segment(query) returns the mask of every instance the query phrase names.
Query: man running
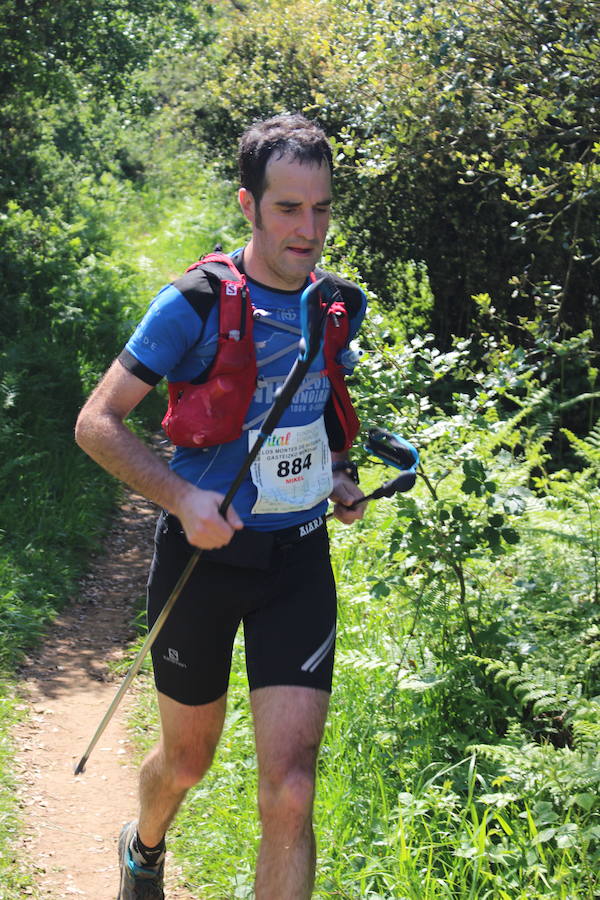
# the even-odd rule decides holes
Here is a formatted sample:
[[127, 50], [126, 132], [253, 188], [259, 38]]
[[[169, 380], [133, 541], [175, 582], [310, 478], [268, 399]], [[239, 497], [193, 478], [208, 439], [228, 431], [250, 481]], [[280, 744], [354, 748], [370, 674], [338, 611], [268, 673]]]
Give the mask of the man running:
[[[364, 316], [366, 301], [358, 287], [336, 277], [350, 321], [347, 339], [333, 364], [322, 349], [223, 518], [218, 507], [245, 458], [273, 398], [297, 356], [301, 296], [320, 257], [329, 225], [332, 196], [332, 153], [324, 132], [302, 116], [288, 115], [253, 124], [241, 138], [239, 156], [241, 183], [238, 202], [253, 231], [249, 243], [231, 259], [246, 279], [254, 311], [253, 336], [258, 374], [241, 435], [232, 434], [217, 445], [179, 446], [168, 465], [129, 431], [123, 420], [164, 376], [172, 387], [211, 379], [211, 366], [218, 357], [219, 302], [203, 317], [194, 306], [189, 275], [160, 291], [138, 328], [86, 403], [77, 421], [76, 438], [80, 446], [107, 470], [161, 507], [148, 586], [148, 625], [154, 622], [196, 546], [204, 552], [151, 650], [161, 723], [160, 740], [141, 765], [139, 818], [124, 827], [119, 840], [120, 876], [119, 900], [163, 899], [165, 834], [186, 793], [208, 771], [223, 728], [233, 640], [242, 621], [259, 771], [259, 807], [262, 830], [255, 885], [256, 900], [305, 900], [312, 895], [315, 867], [315, 844], [312, 821], [316, 761], [331, 692], [336, 622], [336, 596], [324, 516], [329, 496], [337, 519], [348, 525], [362, 516], [363, 509], [347, 509], [363, 496], [339, 433], [345, 429], [331, 402], [332, 370], [353, 367], [349, 344]], [[240, 398], [229, 393], [221, 402], [232, 409]], [[175, 401], [184, 394], [175, 388]]]

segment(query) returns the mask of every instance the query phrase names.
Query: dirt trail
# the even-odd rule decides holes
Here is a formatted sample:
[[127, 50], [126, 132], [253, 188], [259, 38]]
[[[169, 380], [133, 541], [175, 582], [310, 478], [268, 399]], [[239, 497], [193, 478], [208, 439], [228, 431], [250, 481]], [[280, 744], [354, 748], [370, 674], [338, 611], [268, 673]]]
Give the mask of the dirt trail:
[[[122, 656], [131, 634], [132, 605], [144, 591], [156, 514], [155, 508], [138, 495], [129, 494], [120, 509], [102, 551], [93, 562], [75, 602], [67, 608], [50, 631], [42, 649], [28, 659], [22, 671], [23, 701], [29, 712], [16, 732], [19, 795], [25, 827], [20, 854], [34, 866], [36, 893], [45, 900], [79, 897], [85, 900], [109, 900], [116, 897], [118, 888], [117, 839], [122, 824], [135, 816], [137, 807], [136, 767], [131, 763], [131, 747], [125, 726], [128, 708], [135, 699], [135, 683], [95, 748], [84, 774], [74, 777], [73, 772], [121, 682], [110, 675], [107, 663]], [[168, 853], [166, 894], [169, 900], [195, 900], [178, 882], [179, 875]]]

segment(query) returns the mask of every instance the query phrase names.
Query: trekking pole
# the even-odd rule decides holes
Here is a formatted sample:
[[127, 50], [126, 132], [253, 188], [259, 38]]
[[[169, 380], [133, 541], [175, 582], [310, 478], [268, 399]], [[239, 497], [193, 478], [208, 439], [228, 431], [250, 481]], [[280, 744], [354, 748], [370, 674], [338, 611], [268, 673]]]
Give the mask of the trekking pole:
[[[339, 291], [326, 276], [309, 285], [302, 294], [300, 304], [302, 335], [299, 342], [299, 354], [281, 388], [277, 391], [274, 402], [266, 416], [260, 432], [223, 500], [219, 507], [219, 512], [224, 519], [234, 496], [266, 440], [271, 434], [302, 382], [319, 350], [327, 312], [334, 302], [341, 299]], [[74, 770], [75, 776], [83, 772], [90, 755], [111, 719], [130, 684], [139, 671], [148, 652], [152, 646], [202, 554], [202, 548], [196, 548], [190, 558], [152, 628], [147, 635], [128, 672], [81, 759]]]
[[415, 473], [420, 460], [418, 451], [409, 441], [390, 431], [380, 428], [371, 428], [368, 433], [368, 437], [363, 448], [371, 455], [378, 458], [387, 464], [399, 469]]
[[[415, 447], [406, 440], [391, 432], [381, 429], [369, 429], [368, 438], [364, 446], [370, 454], [379, 458], [387, 464], [402, 470], [400, 475], [386, 482], [367, 496], [355, 501], [344, 509], [352, 511], [360, 504], [384, 497], [391, 497], [399, 492], [405, 492], [411, 489], [416, 481], [416, 469], [419, 463], [419, 454]], [[333, 517], [334, 512], [327, 513], [326, 519]]]

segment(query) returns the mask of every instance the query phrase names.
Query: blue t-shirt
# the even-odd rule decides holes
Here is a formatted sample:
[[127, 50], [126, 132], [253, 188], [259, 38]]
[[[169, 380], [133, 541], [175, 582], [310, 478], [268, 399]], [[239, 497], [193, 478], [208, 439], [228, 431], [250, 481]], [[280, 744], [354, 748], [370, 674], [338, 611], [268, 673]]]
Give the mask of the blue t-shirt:
[[[126, 345], [126, 350], [149, 370], [172, 381], [187, 381], [197, 378], [211, 363], [215, 356], [218, 333], [218, 302], [214, 305], [205, 323], [175, 286], [168, 285], [153, 299], [145, 316]], [[273, 403], [275, 392], [283, 383], [297, 357], [300, 325], [300, 299], [303, 289], [292, 292], [270, 289], [248, 278], [248, 284], [254, 309], [259, 311], [253, 330], [259, 375], [256, 389], [245, 419], [245, 427], [258, 428]], [[203, 489], [226, 493], [249, 452], [249, 434], [245, 430], [238, 439], [218, 446], [204, 449], [177, 447], [170, 463], [171, 468], [182, 477]], [[323, 374], [325, 366], [322, 348], [311, 365], [310, 371], [282, 415], [277, 427], [286, 428], [313, 423], [321, 418], [330, 393], [329, 379]], [[325, 500], [310, 509], [279, 513], [251, 513], [257, 497], [257, 490], [249, 472], [232, 501], [244, 524], [258, 530], [276, 530], [304, 522], [323, 514], [328, 506]], [[349, 341], [355, 336], [365, 314], [366, 300], [363, 295], [362, 309], [351, 321]], [[351, 369], [351, 356], [343, 353], [341, 361]], [[269, 320], [282, 327], [270, 326]]]

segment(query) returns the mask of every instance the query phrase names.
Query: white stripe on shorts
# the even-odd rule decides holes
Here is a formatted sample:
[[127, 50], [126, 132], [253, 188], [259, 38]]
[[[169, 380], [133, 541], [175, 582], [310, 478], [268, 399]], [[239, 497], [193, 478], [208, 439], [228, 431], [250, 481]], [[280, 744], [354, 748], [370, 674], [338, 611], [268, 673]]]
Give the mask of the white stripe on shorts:
[[304, 662], [301, 667], [301, 671], [308, 671], [313, 672], [321, 663], [327, 655], [334, 642], [336, 633], [336, 626], [334, 625], [329, 635], [323, 643], [315, 652], [315, 653]]

